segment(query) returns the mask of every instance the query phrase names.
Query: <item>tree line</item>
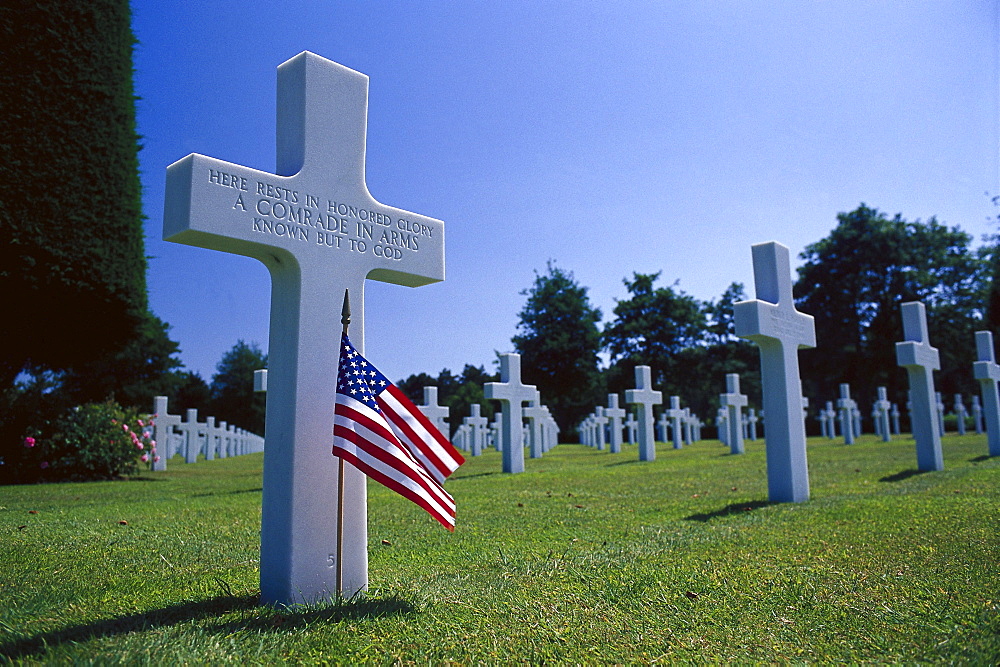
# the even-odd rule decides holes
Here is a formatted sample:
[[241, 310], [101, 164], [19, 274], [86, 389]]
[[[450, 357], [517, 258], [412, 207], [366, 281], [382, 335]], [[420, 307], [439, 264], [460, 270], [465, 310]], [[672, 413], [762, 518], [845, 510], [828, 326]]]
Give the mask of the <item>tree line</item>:
[[[857, 209], [837, 215], [837, 223], [828, 236], [804, 248], [793, 289], [796, 308], [816, 318], [817, 348], [799, 351], [804, 394], [814, 401], [811, 411], [838, 397], [840, 383], [850, 383], [852, 395], [863, 406], [875, 398], [877, 386], [887, 386], [889, 397], [905, 411], [907, 384], [905, 371], [896, 365], [895, 343], [902, 339], [901, 303], [918, 300], [926, 305], [931, 343], [940, 350], [942, 370], [935, 374], [936, 386], [950, 406], [953, 393], [967, 396], [979, 390], [970, 371], [975, 358], [974, 331], [986, 329], [997, 333], [1000, 316], [999, 263], [995, 237], [982, 247], [973, 247], [971, 235], [935, 219], [910, 221], [861, 204]], [[734, 336], [733, 303], [749, 298], [742, 283], [732, 283], [717, 300], [702, 301], [680, 290], [679, 283], [659, 284], [661, 273], [636, 273], [622, 280], [627, 296], [618, 300], [607, 323], [571, 272], [551, 262], [522, 293], [526, 298], [511, 345], [522, 357], [522, 379], [536, 385], [559, 423], [562, 439], [575, 439], [574, 427], [597, 405], [607, 405], [607, 393], [619, 393], [634, 386], [634, 369], [638, 364], [651, 366], [654, 386], [666, 396], [676, 395], [705, 421], [715, 417], [726, 373], [738, 373], [751, 406], [761, 407], [759, 356], [754, 344]], [[414, 401], [421, 401], [420, 386], [439, 384], [439, 400], [451, 407], [453, 430], [468, 413], [467, 403], [449, 402], [453, 394], [475, 395], [487, 415], [497, 408], [481, 397], [482, 391], [456, 383], [445, 369], [445, 383], [423, 374], [401, 381]], [[469, 381], [481, 384], [486, 375], [481, 368]], [[808, 421], [810, 432], [819, 430], [815, 420]]]

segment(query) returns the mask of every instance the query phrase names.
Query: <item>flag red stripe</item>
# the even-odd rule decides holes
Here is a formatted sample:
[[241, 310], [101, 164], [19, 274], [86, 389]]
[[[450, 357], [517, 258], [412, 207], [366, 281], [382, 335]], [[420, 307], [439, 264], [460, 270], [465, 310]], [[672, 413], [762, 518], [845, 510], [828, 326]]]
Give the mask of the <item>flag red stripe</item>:
[[443, 513], [439, 512], [422, 498], [400, 483], [363, 462], [353, 454], [336, 446], [333, 454], [340, 456], [370, 477], [421, 507], [442, 524], [447, 529], [453, 533], [455, 524], [455, 515], [454, 508], [450, 508], [449, 512]]
[[417, 458], [425, 462], [431, 473], [441, 481], [450, 475], [465, 460], [462, 456], [420, 410], [395, 386], [391, 385], [387, 390], [378, 395], [377, 400], [384, 413], [387, 415], [400, 438]]
[[[454, 500], [427, 472], [397, 440], [378, 418], [377, 413], [372, 412], [368, 406], [340, 394], [337, 399], [334, 430], [335, 442], [338, 436], [350, 441], [370, 455], [418, 483], [426, 492], [445, 504], [453, 504]], [[365, 428], [369, 433], [357, 433], [352, 426]], [[338, 423], [338, 418], [348, 423]]]
[[[347, 427], [337, 424], [334, 428], [335, 437], [339, 437], [355, 445], [359, 450], [405, 478], [410, 480], [434, 501], [443, 506], [453, 505], [454, 501], [449, 494], [445, 491], [425, 473], [421, 474], [416, 465], [405, 463], [399, 456], [395, 456], [384, 448], [370, 441], [362, 435], [353, 431]], [[334, 447], [346, 451], [344, 447]], [[400, 453], [405, 456], [404, 452]]]
[[463, 455], [452, 445], [448, 439], [405, 394], [394, 385], [390, 385], [388, 391], [424, 428], [433, 438], [440, 447], [441, 452], [435, 452], [448, 470], [447, 476], [465, 461]]

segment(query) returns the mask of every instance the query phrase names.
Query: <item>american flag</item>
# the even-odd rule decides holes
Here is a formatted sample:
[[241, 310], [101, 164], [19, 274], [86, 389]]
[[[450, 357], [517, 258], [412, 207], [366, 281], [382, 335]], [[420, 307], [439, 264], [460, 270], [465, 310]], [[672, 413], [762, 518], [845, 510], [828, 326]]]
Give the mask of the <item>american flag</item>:
[[347, 335], [343, 333], [338, 372], [334, 427], [333, 454], [341, 457], [372, 478], [422, 507], [449, 530], [454, 531], [456, 507], [454, 499], [440, 485], [465, 459], [408, 398], [352, 346]]

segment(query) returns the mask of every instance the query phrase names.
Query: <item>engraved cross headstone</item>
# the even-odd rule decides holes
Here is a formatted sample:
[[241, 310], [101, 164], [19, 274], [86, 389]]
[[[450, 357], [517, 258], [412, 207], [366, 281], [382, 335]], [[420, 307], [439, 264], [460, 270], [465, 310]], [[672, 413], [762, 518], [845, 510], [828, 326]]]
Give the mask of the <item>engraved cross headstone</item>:
[[930, 346], [927, 327], [925, 305], [920, 302], [906, 302], [901, 305], [905, 341], [896, 343], [897, 364], [907, 369], [912, 405], [911, 428], [916, 444], [918, 467], [921, 471], [943, 470], [943, 461], [932, 371], [941, 369], [938, 350]]
[[1000, 394], [997, 383], [1000, 379], [1000, 366], [995, 361], [995, 356], [992, 333], [988, 331], [980, 331], [975, 334], [978, 361], [973, 364], [974, 377], [980, 383], [982, 398], [982, 410], [985, 417], [989, 456], [1000, 456]]
[[[163, 227], [165, 240], [248, 256], [265, 263], [272, 280], [269, 363], [269, 398], [266, 411], [267, 445], [264, 464], [260, 570], [262, 602], [283, 604], [323, 600], [335, 596], [337, 513], [328, 500], [337, 497], [337, 462], [331, 451], [341, 298], [348, 288], [354, 308], [352, 343], [364, 352], [364, 286], [366, 278], [414, 287], [444, 280], [444, 223], [379, 203], [369, 193], [365, 183], [365, 158], [368, 76], [305, 51], [278, 67], [276, 174], [272, 174], [196, 154], [168, 166]], [[349, 465], [345, 471], [343, 561], [344, 596], [366, 588], [368, 583], [366, 477]]]
[[649, 366], [642, 365], [635, 368], [636, 388], [625, 391], [626, 403], [640, 406], [638, 416], [639, 460], [644, 461], [653, 461], [655, 457], [655, 448], [653, 406], [662, 404], [662, 392], [652, 390], [651, 370]]
[[814, 317], [798, 312], [794, 306], [788, 248], [774, 241], [752, 246], [756, 300], [740, 302], [733, 305], [736, 335], [755, 341], [760, 349], [765, 436], [769, 497], [773, 502], [803, 502], [809, 499], [809, 488], [805, 429], [801, 412], [802, 398], [798, 358], [798, 348], [816, 347]]
[[497, 400], [501, 402], [502, 471], [506, 473], [520, 473], [524, 471], [523, 432], [522, 404], [535, 398], [536, 387], [532, 385], [524, 385], [521, 380], [520, 355], [515, 353], [500, 354], [500, 382], [484, 383], [484, 393], [486, 398]]

